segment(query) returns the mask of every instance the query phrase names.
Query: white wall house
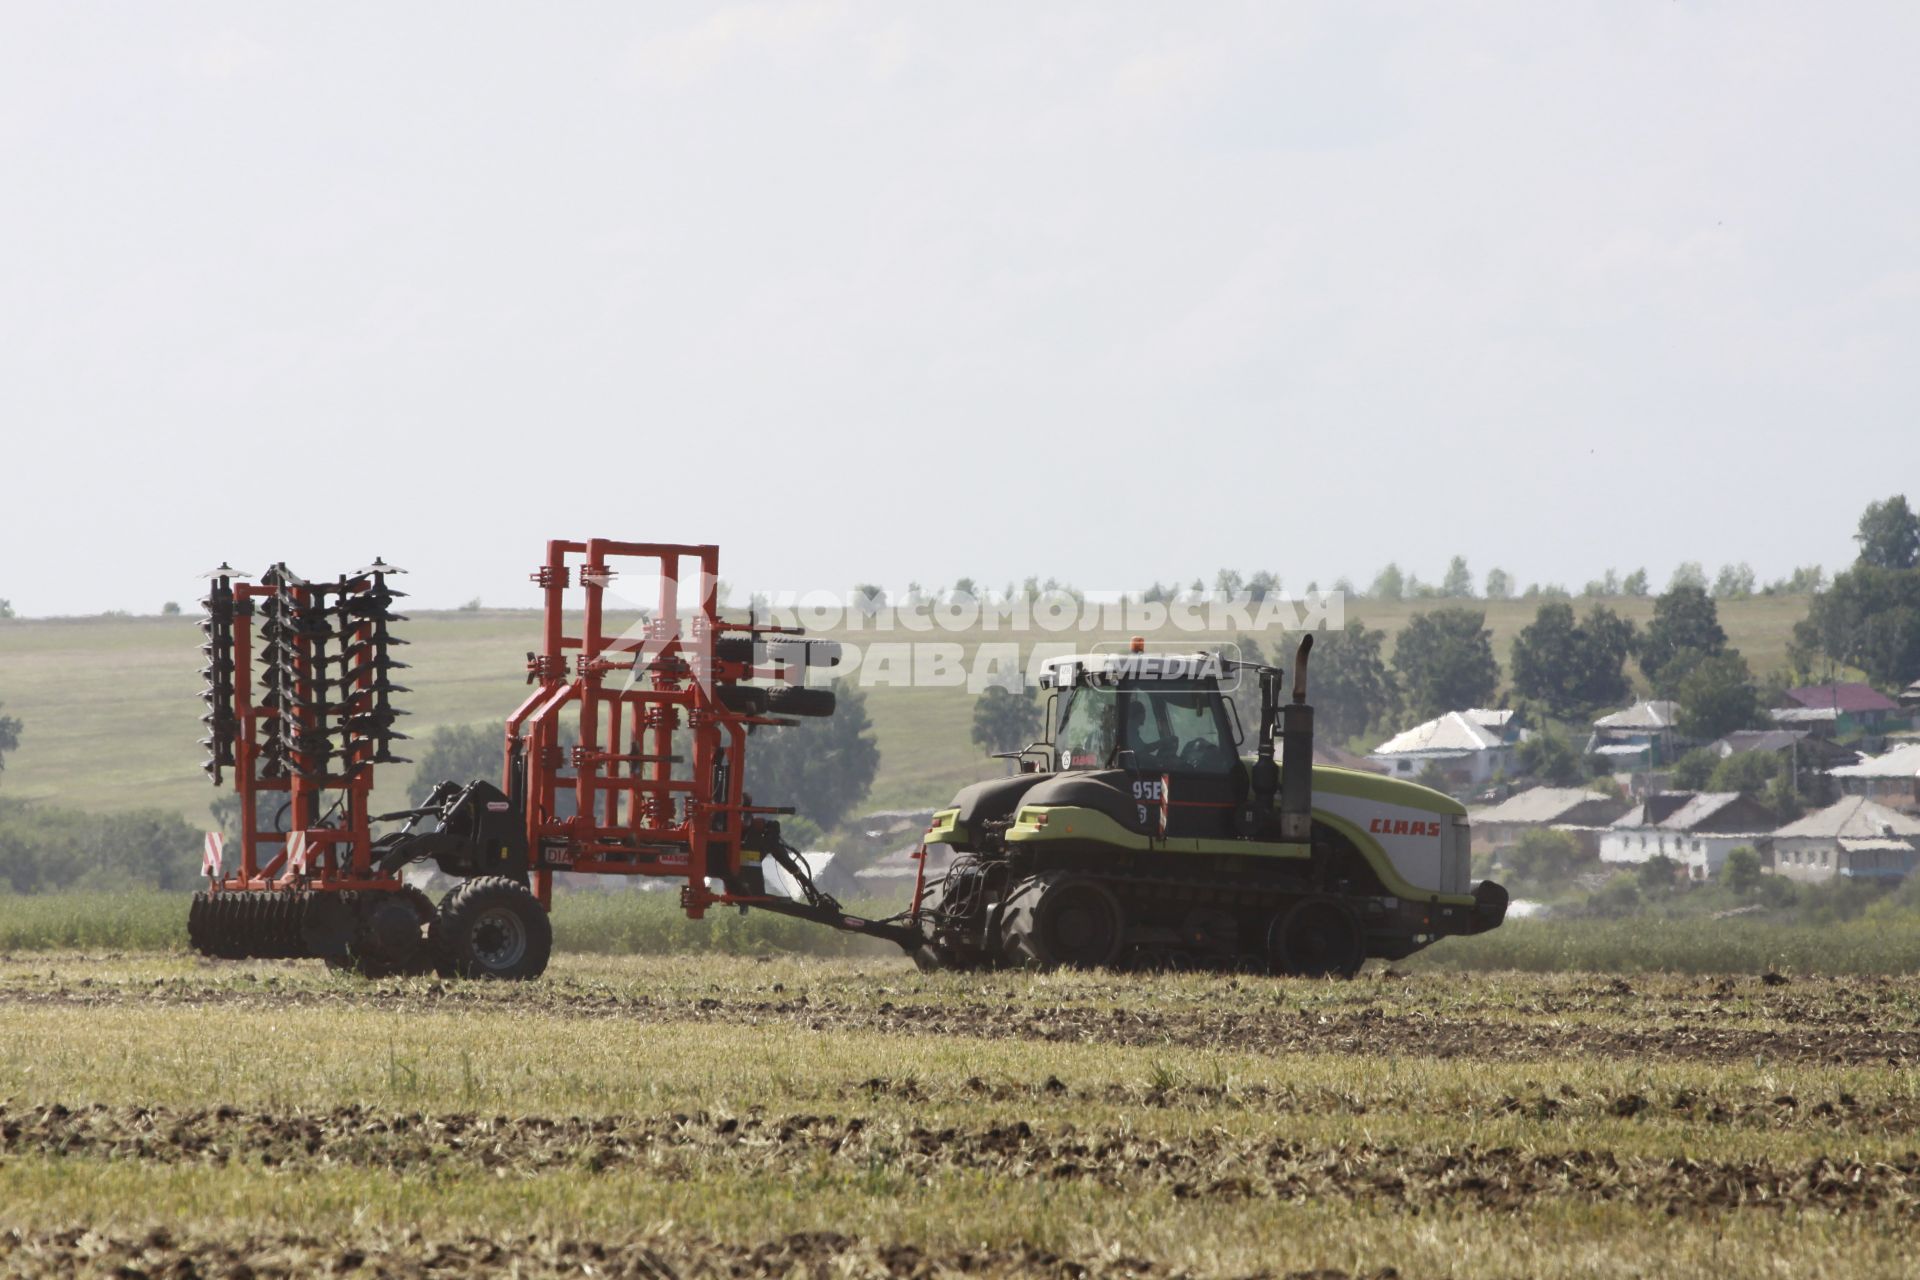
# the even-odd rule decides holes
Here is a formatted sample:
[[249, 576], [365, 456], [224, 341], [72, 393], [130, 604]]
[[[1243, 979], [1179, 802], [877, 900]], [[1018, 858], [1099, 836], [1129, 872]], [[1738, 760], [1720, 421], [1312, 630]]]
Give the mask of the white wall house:
[[1839, 878], [1900, 879], [1911, 873], [1920, 859], [1920, 820], [1861, 796], [1848, 796], [1773, 832], [1772, 873], [1803, 882], [1825, 881]]
[[1682, 864], [1691, 880], [1706, 880], [1718, 873], [1732, 849], [1749, 846], [1763, 855], [1774, 821], [1762, 806], [1736, 792], [1679, 792], [1653, 793], [1610, 825], [1600, 838], [1600, 859], [1606, 863], [1640, 864], [1662, 855]]
[[1368, 754], [1367, 758], [1393, 777], [1415, 778], [1431, 766], [1440, 769], [1455, 784], [1477, 785], [1489, 782], [1496, 773], [1512, 771], [1514, 746], [1525, 736], [1513, 723], [1513, 711], [1501, 709], [1473, 709], [1451, 712], [1400, 733]]

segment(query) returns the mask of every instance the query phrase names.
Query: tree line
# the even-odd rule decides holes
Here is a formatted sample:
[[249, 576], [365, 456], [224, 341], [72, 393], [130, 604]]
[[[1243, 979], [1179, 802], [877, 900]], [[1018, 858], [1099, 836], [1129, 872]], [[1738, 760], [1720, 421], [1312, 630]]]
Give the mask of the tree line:
[[[1889, 691], [1920, 675], [1920, 516], [1900, 494], [1865, 508], [1855, 538], [1861, 548], [1855, 564], [1829, 581], [1816, 565], [1760, 591], [1813, 593], [1808, 616], [1795, 626], [1787, 669], [1757, 677], [1746, 657], [1730, 644], [1718, 616], [1718, 601], [1753, 593], [1751, 572], [1738, 565], [1711, 584], [1697, 564], [1683, 564], [1653, 603], [1653, 616], [1643, 629], [1595, 598], [1581, 614], [1570, 599], [1547, 597], [1515, 639], [1506, 676], [1508, 697], [1562, 722], [1575, 722], [1624, 704], [1634, 691], [1627, 663], [1636, 662], [1654, 697], [1679, 703], [1677, 728], [1686, 737], [1707, 742], [1738, 729], [1760, 726], [1788, 688], [1853, 667]], [[1343, 744], [1456, 710], [1496, 704], [1503, 678], [1484, 610], [1452, 603], [1411, 616], [1388, 654], [1387, 633], [1351, 616], [1342, 630], [1315, 637], [1312, 691], [1322, 738]], [[986, 751], [1013, 751], [1039, 735], [1041, 711], [1031, 697], [993, 688], [976, 702], [972, 739]], [[1531, 751], [1551, 773], [1578, 772], [1571, 746], [1539, 734]], [[1645, 595], [1646, 573], [1639, 569], [1613, 586], [1614, 573], [1588, 587], [1588, 596]], [[1472, 586], [1464, 559], [1457, 556], [1434, 596], [1468, 597]], [[1370, 595], [1404, 599], [1412, 583], [1390, 564]], [[1284, 665], [1287, 653], [1261, 654], [1258, 642], [1240, 639], [1244, 657]], [[1487, 597], [1503, 598], [1504, 574], [1489, 574]], [[1223, 590], [1241, 580], [1224, 570], [1214, 584]], [[1278, 590], [1278, 578], [1266, 576], [1263, 590]]]

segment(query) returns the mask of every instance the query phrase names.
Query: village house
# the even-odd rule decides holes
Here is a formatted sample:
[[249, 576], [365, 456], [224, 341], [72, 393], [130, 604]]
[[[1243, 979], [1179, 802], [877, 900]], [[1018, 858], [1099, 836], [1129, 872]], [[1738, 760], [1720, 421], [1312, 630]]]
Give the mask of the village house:
[[1600, 840], [1599, 853], [1603, 863], [1641, 864], [1661, 855], [1680, 863], [1691, 880], [1706, 880], [1717, 874], [1730, 851], [1743, 845], [1763, 849], [1775, 824], [1772, 814], [1760, 803], [1737, 792], [1703, 792], [1671, 791], [1650, 794], [1611, 824]]
[[1863, 796], [1848, 796], [1773, 832], [1770, 869], [1773, 874], [1804, 882], [1819, 882], [1842, 878], [1900, 879], [1911, 873], [1920, 857], [1920, 819], [1894, 810]]
[[1669, 765], [1677, 757], [1679, 738], [1675, 726], [1679, 709], [1677, 703], [1669, 700], [1643, 700], [1625, 709], [1596, 719], [1586, 750], [1586, 754], [1602, 756], [1618, 772]]
[[1499, 803], [1471, 814], [1474, 852], [1501, 852], [1513, 846], [1527, 831], [1549, 829], [1574, 834], [1588, 855], [1597, 855], [1601, 834], [1629, 808], [1629, 802], [1604, 792], [1575, 787], [1570, 788], [1538, 786], [1520, 792]]
[[1920, 743], [1905, 743], [1880, 756], [1863, 759], [1854, 764], [1833, 768], [1829, 774], [1844, 796], [1862, 796], [1889, 807], [1920, 812]]
[[1474, 709], [1450, 712], [1398, 734], [1369, 753], [1369, 759], [1391, 776], [1413, 779], [1433, 766], [1454, 786], [1482, 785], [1498, 773], [1511, 772], [1515, 746], [1527, 735], [1516, 725], [1511, 709]]
[[1878, 734], [1898, 725], [1902, 718], [1900, 707], [1895, 701], [1866, 684], [1858, 682], [1835, 682], [1797, 688], [1786, 692], [1783, 704], [1768, 713], [1775, 722], [1787, 727], [1806, 728], [1830, 737], [1850, 737], [1856, 733]]

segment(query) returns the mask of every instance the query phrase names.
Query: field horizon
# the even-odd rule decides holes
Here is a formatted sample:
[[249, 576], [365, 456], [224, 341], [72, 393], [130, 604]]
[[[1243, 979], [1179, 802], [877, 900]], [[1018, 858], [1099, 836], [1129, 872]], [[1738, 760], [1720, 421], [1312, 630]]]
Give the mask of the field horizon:
[[[0, 706], [23, 723], [21, 747], [7, 757], [0, 795], [91, 811], [157, 806], [203, 826], [216, 791], [201, 772], [200, 635], [195, 615], [0, 620]], [[524, 656], [539, 643], [537, 609], [422, 611], [400, 627], [409, 691], [397, 704], [412, 713], [401, 725], [417, 747], [436, 727], [503, 721], [525, 694]], [[879, 686], [867, 687], [867, 705], [881, 757], [877, 778], [860, 811], [935, 807], [958, 788], [1002, 771], [970, 741], [972, 696], [965, 689]], [[1792, 627], [1807, 611], [1809, 597], [1781, 595], [1719, 601], [1722, 626], [1759, 675], [1784, 666]], [[1540, 600], [1348, 600], [1347, 615], [1395, 636], [1414, 615], [1451, 604], [1484, 610], [1504, 676], [1515, 634], [1535, 617]], [[399, 807], [412, 777], [411, 765], [381, 769], [375, 805]], [[1127, 638], [1125, 632], [1100, 630], [1023, 636], [1023, 653], [1032, 642], [1112, 643]], [[1245, 637], [1239, 631], [1176, 632], [1168, 628], [1147, 637], [1157, 643], [1218, 644]], [[1652, 617], [1652, 598], [1609, 598], [1599, 601], [1642, 626]], [[926, 637], [960, 643], [969, 663], [982, 641], [1007, 639], [978, 629]], [[824, 632], [834, 639], [904, 641], [922, 636], [866, 630]], [[1252, 633], [1269, 650], [1279, 636]], [[1639, 671], [1628, 669], [1643, 692]]]

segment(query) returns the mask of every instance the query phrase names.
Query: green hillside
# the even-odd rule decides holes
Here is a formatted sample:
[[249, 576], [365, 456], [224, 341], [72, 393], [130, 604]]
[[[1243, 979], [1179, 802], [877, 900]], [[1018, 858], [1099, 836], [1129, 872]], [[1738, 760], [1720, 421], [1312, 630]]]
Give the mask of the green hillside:
[[[199, 634], [194, 617], [0, 621], [0, 703], [25, 725], [20, 749], [8, 757], [0, 788], [9, 797], [37, 798], [91, 810], [159, 805], [200, 823], [215, 792], [200, 770]], [[399, 630], [409, 640], [405, 730], [420, 739], [438, 725], [503, 719], [525, 696], [524, 654], [537, 644], [538, 615], [530, 610], [420, 613]], [[968, 739], [972, 698], [964, 689], [873, 686], [867, 700], [881, 751], [881, 772], [868, 803], [875, 809], [941, 803], [961, 784], [997, 773], [1002, 766], [984, 758]], [[1780, 596], [1721, 602], [1721, 619], [1732, 643], [1746, 653], [1758, 674], [1782, 664], [1793, 624], [1807, 613], [1806, 596]], [[1473, 602], [1486, 610], [1503, 667], [1514, 636], [1535, 614], [1535, 601]], [[1412, 616], [1440, 602], [1352, 602], [1348, 613], [1393, 634]], [[868, 641], [955, 640], [971, 655], [980, 640], [1007, 640], [975, 633], [841, 637]], [[410, 778], [405, 767], [381, 772], [381, 799], [398, 806]], [[1608, 606], [1644, 625], [1652, 613], [1649, 599], [1614, 599]], [[1123, 638], [1116, 633], [1071, 633], [1037, 638], [1082, 643]], [[1230, 639], [1216, 633], [1188, 640]]]

